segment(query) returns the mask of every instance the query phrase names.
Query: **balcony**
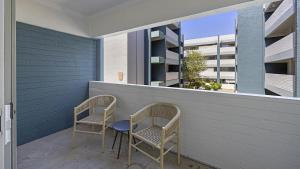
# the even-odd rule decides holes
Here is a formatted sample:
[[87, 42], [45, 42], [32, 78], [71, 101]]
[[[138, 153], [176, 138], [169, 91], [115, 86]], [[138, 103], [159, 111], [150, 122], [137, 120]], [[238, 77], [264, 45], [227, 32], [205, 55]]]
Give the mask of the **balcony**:
[[165, 58], [164, 57], [156, 56], [152, 56], [151, 59], [151, 63], [154, 64], [158, 64], [165, 63]]
[[[211, 79], [217, 79], [217, 72], [209, 71], [203, 71], [205, 72], [201, 72], [200, 75], [201, 77]], [[220, 72], [220, 77], [221, 79], [234, 80], [235, 78], [235, 72]]]
[[[220, 62], [220, 67], [235, 67], [235, 59], [221, 59]], [[206, 65], [207, 63], [207, 67], [217, 67], [217, 60], [207, 60]]]
[[[185, 41], [184, 43], [186, 47], [197, 46], [214, 45], [216, 45], [218, 42], [218, 36], [214, 36], [210, 37], [194, 39], [186, 40]], [[235, 42], [235, 36], [234, 34], [230, 34], [228, 35], [224, 35], [220, 36], [220, 39], [219, 39], [221, 43], [226, 44], [234, 44]]]
[[165, 86], [165, 85], [164, 81], [151, 81], [151, 84], [149, 85], [154, 86]]
[[234, 55], [235, 53], [235, 47], [221, 47], [220, 51], [221, 55]]
[[180, 22], [174, 22], [176, 23], [172, 23], [167, 26], [171, 29], [174, 30], [181, 28], [180, 27]]
[[266, 21], [265, 26], [265, 36], [267, 37], [282, 36], [286, 35], [290, 31], [292, 23], [293, 23], [293, 16], [295, 12], [294, 5], [294, 1], [292, 0], [284, 0], [278, 7], [268, 20]]
[[165, 38], [165, 36], [163, 32], [159, 30], [155, 30], [157, 31], [152, 31], [150, 35], [151, 36], [151, 40], [154, 41], [161, 40]]
[[223, 43], [228, 44], [228, 43], [232, 44], [233, 43], [234, 45], [235, 41], [235, 37], [236, 38], [234, 34], [230, 34], [228, 35], [224, 35], [220, 36], [220, 42]]
[[292, 33], [287, 36], [272, 44], [266, 48], [265, 53], [265, 62], [267, 63], [280, 61], [294, 58], [294, 38], [295, 34], [293, 33]]
[[170, 48], [174, 47], [178, 47], [179, 45], [179, 40], [178, 36], [174, 31], [167, 27], [166, 28], [166, 38], [167, 46]]
[[266, 73], [265, 78], [265, 88], [279, 95], [284, 96], [288, 96], [292, 97], [293, 95], [293, 89], [294, 75], [276, 74], [274, 74]]
[[173, 65], [179, 65], [179, 54], [169, 50], [166, 50], [166, 64]]
[[[214, 46], [204, 47], [202, 47], [197, 50], [196, 51], [200, 53], [204, 56], [213, 56], [217, 55], [217, 47], [215, 44]], [[235, 55], [235, 47], [221, 47], [220, 50], [220, 55]]]
[[179, 83], [179, 72], [166, 72], [166, 86], [171, 86]]
[[179, 73], [177, 72], [166, 72], [166, 81], [175, 80], [179, 78]]
[[179, 79], [175, 79], [171, 80], [167, 80], [166, 82], [166, 86], [170, 86], [174, 85], [179, 84]]
[[[139, 85], [130, 85], [107, 83], [92, 80], [103, 74], [101, 70], [103, 65], [95, 64], [102, 49], [96, 48], [96, 37], [127, 30], [135, 30], [137, 25], [142, 27], [171, 19], [205, 12], [220, 8], [227, 8], [243, 1], [201, 1], [197, 0], [185, 1], [152, 1], [142, 0], [126, 2], [107, 1], [61, 0], [54, 0], [49, 5], [47, 0], [39, 0], [39, 4], [33, 0], [25, 1], [17, 0], [16, 5], [22, 12], [17, 12], [17, 18], [21, 18], [25, 23], [38, 25], [33, 28], [27, 24], [16, 27], [23, 29], [17, 33], [17, 55], [16, 76], [10, 80], [11, 69], [6, 72], [1, 62], [1, 83], [4, 84], [4, 73], [16, 89], [5, 93], [16, 93], [17, 107], [17, 112], [12, 114], [16, 120], [18, 128], [13, 133], [18, 134], [17, 141], [26, 140], [15, 149], [15, 136], [11, 145], [4, 145], [3, 136], [9, 136], [7, 130], [1, 130], [0, 168], [3, 169], [6, 164], [15, 166], [19, 169], [156, 169], [160, 166], [139, 152], [133, 151], [133, 165], [127, 166], [128, 152], [127, 134], [123, 138], [123, 145], [121, 149], [120, 159], [116, 159], [117, 150], [112, 148], [114, 134], [108, 124], [101, 127], [108, 127], [105, 138], [105, 147], [101, 149], [102, 140], [100, 135], [78, 134], [77, 140], [72, 144], [72, 127], [74, 107], [87, 98], [99, 95], [114, 95], [117, 99], [117, 105], [113, 114], [115, 121], [126, 119], [149, 103], [165, 102], [178, 105], [182, 113], [179, 121], [182, 159], [181, 164], [177, 166], [174, 154], [168, 153], [165, 159], [165, 169], [211, 169], [215, 168], [230, 169], [300, 169], [300, 137], [299, 133], [300, 123], [300, 98], [283, 98], [250, 94], [237, 94], [198, 90], [161, 87], [165, 82], [150, 82], [160, 87]], [[9, 28], [0, 33], [6, 34], [7, 39], [15, 40]], [[150, 36], [154, 39], [164, 39], [165, 35], [159, 32]], [[153, 154], [159, 153], [152, 147], [146, 147], [143, 143], [140, 148], [147, 148]], [[4, 27], [8, 28], [15, 21], [5, 20]], [[111, 75], [123, 80], [123, 72]], [[173, 135], [173, 128], [169, 128], [168, 132], [159, 134]], [[174, 84], [178, 79], [167, 81], [167, 85]], [[5, 7], [5, 17], [9, 16], [9, 9]], [[11, 157], [17, 160], [17, 164], [8, 160]], [[7, 47], [7, 51], [14, 53], [15, 49]], [[88, 125], [91, 130], [98, 130], [99, 126], [92, 127]], [[52, 21], [59, 24], [49, 24], [45, 18]], [[3, 146], [14, 152], [3, 151]], [[117, 67], [114, 63], [103, 66]], [[143, 66], [143, 62], [137, 62], [136, 65]], [[136, 127], [140, 128], [144, 127], [145, 123]], [[1, 96], [1, 108], [4, 102]], [[157, 142], [157, 137], [149, 137], [153, 139]], [[14, 48], [14, 41], [10, 43]], [[2, 61], [5, 56], [0, 55]], [[42, 16], [38, 11], [43, 11]], [[103, 110], [99, 107], [96, 111]]]
[[[117, 117], [123, 119], [128, 118], [131, 113], [147, 104], [154, 102], [170, 102], [179, 106], [183, 111], [181, 122], [182, 126], [182, 147], [185, 155], [196, 157], [209, 164], [217, 164], [215, 168], [221, 168], [223, 162], [222, 160], [235, 162], [228, 168], [242, 168], [243, 164], [234, 161], [238, 158], [241, 159], [250, 160], [251, 164], [262, 166], [266, 165], [266, 161], [261, 159], [266, 157], [274, 159], [280, 158], [283, 164], [273, 169], [279, 169], [290, 163], [297, 165], [299, 160], [295, 157], [290, 160], [285, 156], [293, 155], [298, 153], [298, 149], [290, 148], [291, 144], [298, 145], [297, 136], [299, 125], [299, 120], [298, 116], [300, 107], [299, 100], [281, 99], [274, 97], [256, 96], [244, 94], [227, 94], [215, 92], [183, 89], [154, 87], [110, 84], [99, 82], [90, 82], [90, 96], [99, 95], [108, 93], [117, 96], [119, 102], [117, 110]], [[165, 163], [171, 165], [168, 159]], [[226, 159], [229, 154], [232, 158]], [[193, 168], [202, 168], [195, 166], [194, 164]], [[290, 150], [288, 151], [281, 151], [279, 150]], [[143, 163], [142, 161], [137, 163]]]
[[174, 47], [178, 47], [179, 46], [179, 42], [178, 35], [172, 30], [168, 27], [166, 27], [166, 34], [165, 34], [161, 31], [160, 30], [152, 31], [151, 34], [151, 40], [154, 41], [166, 39], [167, 46], [170, 48]]
[[264, 5], [265, 12], [274, 12], [278, 7], [282, 1], [275, 1], [273, 2], [269, 2]]
[[158, 64], [165, 63], [169, 65], [179, 65], [179, 54], [171, 51], [170, 50], [166, 50], [166, 57], [158, 56], [152, 56], [151, 59], [151, 63], [154, 64]]

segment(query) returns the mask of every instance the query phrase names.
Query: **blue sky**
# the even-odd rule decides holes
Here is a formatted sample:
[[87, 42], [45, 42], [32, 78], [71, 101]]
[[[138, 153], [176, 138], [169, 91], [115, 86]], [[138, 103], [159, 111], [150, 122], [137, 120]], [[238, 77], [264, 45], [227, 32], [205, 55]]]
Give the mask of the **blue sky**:
[[199, 18], [183, 21], [182, 22], [182, 32], [184, 35], [185, 40], [190, 39], [205, 37], [219, 35], [227, 34], [231, 34], [235, 32], [235, 22], [237, 14], [236, 12], [227, 12], [229, 13], [225, 13], [214, 15]]

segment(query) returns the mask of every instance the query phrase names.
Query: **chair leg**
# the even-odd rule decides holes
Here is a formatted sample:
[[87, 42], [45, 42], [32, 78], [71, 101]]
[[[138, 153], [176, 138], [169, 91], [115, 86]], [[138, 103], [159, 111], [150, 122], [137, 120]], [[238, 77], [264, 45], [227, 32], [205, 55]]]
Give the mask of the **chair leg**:
[[116, 132], [114, 140], [112, 147], [113, 150], [114, 148], [114, 146], [119, 132], [118, 131], [114, 131]]
[[[136, 144], [136, 141], [135, 137], [132, 137], [134, 144]], [[130, 139], [130, 132], [128, 132], [128, 143]]]
[[128, 147], [129, 145], [128, 152], [128, 166], [132, 165], [131, 164], [131, 153], [132, 147], [131, 146], [132, 138], [132, 134], [131, 136], [129, 132], [129, 140]]
[[76, 132], [76, 125], [73, 126], [72, 140], [72, 147], [75, 147], [75, 145], [76, 139], [75, 141], [76, 137], [75, 139], [76, 135], [75, 136]]
[[180, 140], [178, 134], [177, 136], [177, 164], [180, 165], [180, 155], [181, 157], [180, 152], [181, 154], [180, 150], [181, 152], [180, 147]]
[[134, 136], [133, 139], [134, 144], [136, 144], [136, 140]]
[[160, 169], [164, 169], [164, 147], [162, 146], [160, 150]]
[[102, 134], [102, 151], [104, 154], [105, 149], [104, 145], [105, 147], [105, 125], [103, 125]]
[[120, 152], [121, 148], [122, 142], [123, 133], [121, 132], [120, 140], [119, 145], [119, 147], [117, 159], [119, 159]]
[[180, 160], [181, 156], [181, 154], [180, 156], [181, 152], [181, 148], [180, 139], [180, 133], [179, 135], [180, 131], [180, 128], [179, 130], [180, 123], [178, 123], [177, 132], [177, 142], [176, 140], [177, 148], [177, 164], [180, 165], [181, 158]]

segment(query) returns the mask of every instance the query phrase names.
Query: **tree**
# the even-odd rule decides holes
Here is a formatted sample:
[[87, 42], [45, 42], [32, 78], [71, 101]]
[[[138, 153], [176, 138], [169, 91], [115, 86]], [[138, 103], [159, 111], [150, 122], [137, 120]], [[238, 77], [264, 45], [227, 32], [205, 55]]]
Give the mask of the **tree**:
[[190, 51], [189, 53], [188, 51], [187, 57], [184, 58], [183, 65], [183, 77], [186, 82], [188, 82], [188, 86], [190, 89], [193, 85], [192, 84], [197, 81], [198, 78], [199, 80], [199, 73], [207, 69], [206, 64], [206, 60], [201, 54], [201, 53], [194, 51]]

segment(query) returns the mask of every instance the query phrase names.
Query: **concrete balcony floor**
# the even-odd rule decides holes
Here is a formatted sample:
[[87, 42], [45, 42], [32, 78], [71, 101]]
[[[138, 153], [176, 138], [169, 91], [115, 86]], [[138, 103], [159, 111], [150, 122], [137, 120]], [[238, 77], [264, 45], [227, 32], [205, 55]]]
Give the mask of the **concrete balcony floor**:
[[[116, 160], [118, 145], [118, 137], [114, 150], [110, 150], [113, 142], [113, 134], [111, 130], [108, 130], [106, 137], [106, 145], [105, 152], [102, 154], [101, 143], [101, 136], [85, 134], [78, 134], [76, 138], [76, 144], [72, 145], [72, 129], [70, 128], [31, 142], [18, 147], [18, 169], [154, 169], [159, 168], [159, 164], [158, 164], [139, 152], [133, 150], [132, 165], [127, 167], [128, 147], [127, 137], [123, 137], [123, 141], [120, 158]], [[182, 158], [181, 166], [176, 165], [176, 154], [170, 153], [165, 156], [165, 169], [213, 169], [210, 167], [186, 158]], [[153, 153], [157, 153], [150, 148], [149, 148]]]

